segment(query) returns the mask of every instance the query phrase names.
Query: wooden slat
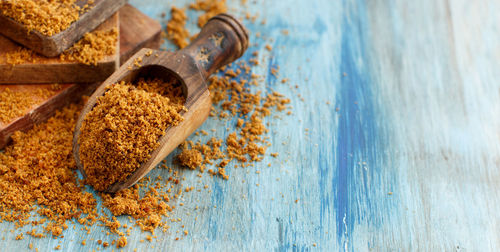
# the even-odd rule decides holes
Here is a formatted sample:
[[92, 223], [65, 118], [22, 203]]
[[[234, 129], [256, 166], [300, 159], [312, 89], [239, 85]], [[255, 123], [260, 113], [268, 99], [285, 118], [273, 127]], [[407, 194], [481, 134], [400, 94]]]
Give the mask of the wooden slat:
[[[86, 83], [102, 81], [117, 69], [119, 62], [119, 38], [117, 44], [116, 55], [108, 55], [98, 62], [96, 66], [92, 65], [86, 65], [81, 63], [62, 60], [58, 57], [48, 58], [43, 56], [35, 55], [35, 62], [27, 61], [23, 63], [14, 65], [9, 64], [4, 60], [0, 61], [0, 84], [19, 83]], [[16, 52], [21, 46], [4, 37], [0, 36], [0, 57], [8, 53]], [[96, 29], [102, 31], [107, 31], [114, 28], [119, 30], [119, 15], [116, 13], [106, 21]]]

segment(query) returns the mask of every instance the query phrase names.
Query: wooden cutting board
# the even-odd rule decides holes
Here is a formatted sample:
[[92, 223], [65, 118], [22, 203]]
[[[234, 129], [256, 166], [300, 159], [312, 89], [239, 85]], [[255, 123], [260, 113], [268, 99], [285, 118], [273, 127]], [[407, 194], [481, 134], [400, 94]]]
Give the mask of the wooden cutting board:
[[[119, 40], [118, 38], [116, 54], [106, 56], [95, 65], [86, 65], [81, 63], [61, 60], [59, 56], [50, 58], [34, 54], [32, 55], [36, 62], [26, 61], [20, 64], [13, 65], [8, 63], [4, 60], [0, 60], [0, 84], [25, 83], [82, 83], [99, 82], [105, 79], [119, 67]], [[0, 36], [0, 58], [5, 59], [6, 54], [18, 51], [21, 46], [3, 36]], [[102, 31], [107, 31], [114, 28], [119, 29], [119, 14], [117, 12], [96, 29]]]
[[[26, 29], [24, 25], [4, 15], [0, 14], [0, 33], [11, 39], [40, 54], [49, 57], [53, 57], [59, 55], [82, 37], [86, 33], [93, 30], [106, 20], [125, 4], [127, 0], [93, 0], [92, 7], [80, 15], [79, 19], [73, 23], [66, 29], [57, 34], [50, 36], [44, 35], [37, 31], [30, 31]], [[89, 0], [78, 0], [75, 5], [82, 7], [88, 4]]]
[[[71, 102], [77, 101], [82, 95], [91, 93], [98, 85], [98, 83], [94, 84], [62, 84], [59, 89], [50, 97], [46, 99], [39, 99], [36, 94], [40, 88], [51, 89], [52, 84], [40, 84], [0, 85], [0, 92], [7, 88], [13, 91], [19, 91], [39, 101], [29, 109], [23, 115], [8, 122], [0, 122], [0, 149], [6, 145], [14, 131], [31, 129], [35, 124], [45, 121], [57, 110]], [[154, 49], [158, 49], [161, 43], [161, 25], [156, 21], [150, 18], [130, 5], [126, 5], [120, 9], [119, 15], [122, 21], [120, 25], [120, 58], [124, 61], [142, 47], [146, 47]]]

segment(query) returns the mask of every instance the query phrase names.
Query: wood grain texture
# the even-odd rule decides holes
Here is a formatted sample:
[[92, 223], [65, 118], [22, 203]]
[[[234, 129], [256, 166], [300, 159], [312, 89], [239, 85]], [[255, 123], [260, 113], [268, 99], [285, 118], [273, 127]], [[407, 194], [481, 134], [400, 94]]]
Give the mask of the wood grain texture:
[[[65, 30], [52, 36], [44, 35], [37, 31], [30, 31], [25, 28], [24, 25], [4, 15], [0, 14], [0, 33], [9, 38], [42, 55], [49, 57], [57, 56], [70, 47], [86, 33], [93, 30], [110, 17], [121, 7], [128, 1], [126, 0], [93, 0], [92, 8], [81, 14], [78, 20], [74, 22]], [[86, 0], [79, 0], [75, 3], [82, 8], [90, 1]]]
[[[24, 83], [28, 84], [33, 83], [37, 84], [42, 83], [81, 83], [102, 82], [118, 68], [120, 59], [120, 37], [118, 37], [116, 48], [116, 53], [113, 55], [107, 55], [95, 65], [88, 65], [72, 61], [62, 60], [58, 57], [49, 58], [35, 55], [35, 62], [25, 61], [24, 63], [13, 65], [8, 63], [3, 60], [0, 64], [0, 84]], [[3, 55], [19, 51], [20, 45], [0, 35], [0, 57], [6, 57]], [[96, 28], [96, 30], [103, 31], [107, 31], [120, 28], [119, 21], [119, 15], [116, 13]]]
[[[185, 184], [197, 187], [209, 186], [209, 190], [184, 195], [178, 200], [185, 203], [176, 210], [183, 223], [173, 223], [169, 233], [157, 233], [158, 239], [151, 242], [140, 242], [146, 235], [134, 230], [128, 240], [127, 251], [200, 251], [463, 251], [500, 251], [500, 180], [500, 47], [500, 15], [500, 3], [494, 0], [486, 1], [383, 1], [379, 0], [313, 1], [248, 1], [248, 6], [240, 6], [241, 0], [227, 1], [233, 13], [260, 13], [256, 23], [245, 22], [250, 31], [252, 47], [243, 57], [248, 59], [253, 51], [259, 51], [262, 62], [251, 72], [266, 75], [266, 84], [254, 89], [264, 93], [274, 89], [292, 98], [293, 115], [280, 119], [268, 118], [270, 140], [273, 144], [268, 151], [279, 152], [278, 158], [266, 157], [263, 162], [244, 169], [228, 169], [229, 181], [222, 181], [208, 177], [198, 178], [196, 172], [182, 170]], [[85, 247], [78, 242], [84, 239], [101, 239], [104, 228], [98, 227], [90, 232], [66, 230], [65, 239], [26, 239], [16, 242], [12, 223], [1, 223], [5, 240], [0, 240], [0, 245], [11, 250], [25, 250], [30, 242], [43, 251], [50, 250], [60, 243], [64, 251], [92, 250], [100, 247], [89, 241]], [[184, 6], [188, 1], [132, 0], [131, 3], [155, 19], [172, 5]], [[201, 129], [209, 131], [214, 127], [218, 131], [207, 136], [191, 136], [192, 140], [224, 136], [235, 123], [208, 119]], [[289, 77], [292, 88], [270, 75], [270, 67], [280, 66], [280, 77]], [[190, 234], [175, 242], [180, 225], [184, 225]], [[191, 18], [190, 29], [195, 32], [195, 12], [187, 12]], [[154, 169], [151, 178], [165, 173], [160, 169]], [[275, 48], [270, 52], [264, 49], [267, 43]], [[167, 164], [176, 168], [169, 155]], [[284, 29], [290, 31], [288, 36], [281, 35]]]

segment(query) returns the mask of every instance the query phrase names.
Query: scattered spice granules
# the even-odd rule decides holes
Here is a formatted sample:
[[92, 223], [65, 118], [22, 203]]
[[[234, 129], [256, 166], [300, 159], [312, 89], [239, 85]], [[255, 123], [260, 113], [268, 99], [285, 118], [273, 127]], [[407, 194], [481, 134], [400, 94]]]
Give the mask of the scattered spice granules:
[[109, 209], [114, 216], [127, 215], [131, 216], [137, 220], [136, 224], [144, 231], [150, 231], [153, 235], [157, 227], [162, 226], [168, 229], [168, 228], [162, 220], [163, 215], [168, 217], [168, 213], [172, 211], [174, 208], [167, 204], [172, 196], [169, 196], [167, 192], [160, 193], [159, 191], [165, 191], [166, 183], [162, 185], [158, 183], [153, 187], [152, 187], [141, 197], [139, 192], [141, 187], [145, 187], [145, 184], [139, 183], [130, 188], [125, 189], [118, 192], [113, 195], [104, 193], [101, 194], [104, 206]]
[[90, 9], [94, 1], [90, 0], [85, 6], [81, 7], [76, 4], [77, 0], [7, 0], [0, 2], [0, 9], [2, 14], [11, 18], [23, 24], [29, 30], [27, 31], [35, 30], [47, 36], [52, 36], [66, 29], [74, 22], [78, 20], [81, 13]]
[[[188, 19], [184, 9], [178, 8], [174, 6], [171, 9], [171, 17], [168, 21], [166, 27], [166, 37], [170, 40], [177, 46], [182, 49], [188, 45], [188, 39], [192, 39], [197, 35], [190, 36], [189, 32], [186, 28], [186, 23]], [[200, 28], [204, 26], [209, 19], [218, 14], [226, 12], [227, 8], [225, 0], [197, 0], [196, 2], [189, 5], [189, 9], [199, 10], [205, 12], [199, 16], [197, 23]]]
[[80, 147], [79, 154], [87, 177], [85, 181], [99, 191], [103, 191], [116, 182], [123, 181], [146, 161], [151, 157], [150, 153], [159, 146], [158, 139], [164, 134], [167, 127], [179, 124], [183, 119], [180, 113], [185, 109], [184, 105], [185, 101], [181, 85], [173, 76], [170, 80], [155, 79], [149, 80], [139, 79], [137, 85], [122, 82], [111, 85], [103, 96], [99, 97], [94, 108], [86, 115], [81, 127], [81, 134], [78, 140]]
[[[250, 162], [261, 161], [269, 144], [262, 136], [267, 130], [263, 122], [263, 118], [271, 115], [271, 109], [274, 108], [279, 111], [284, 111], [291, 100], [276, 92], [273, 92], [265, 96], [261, 96], [260, 91], [254, 94], [244, 85], [251, 82], [252, 76], [240, 76], [241, 73], [246, 72], [247, 65], [242, 61], [235, 66], [237, 70], [227, 69], [223, 76], [218, 75], [210, 77], [209, 82], [209, 88], [211, 93], [212, 101], [214, 105], [220, 104], [221, 109], [218, 113], [219, 118], [224, 118], [228, 116], [228, 113], [233, 116], [238, 117], [236, 125], [241, 131], [229, 133], [225, 141], [225, 150], [221, 151], [222, 141], [214, 138], [210, 139], [205, 145], [199, 142], [186, 141], [183, 145], [181, 153], [176, 157], [180, 164], [193, 169], [199, 168], [202, 173], [206, 164], [212, 164], [212, 160], [218, 160], [223, 159], [218, 165], [218, 172], [208, 171], [212, 174], [218, 174], [227, 179], [226, 172], [224, 168], [231, 160], [235, 160], [239, 162], [242, 167], [248, 166]], [[217, 115], [213, 109], [211, 116]], [[272, 153], [271, 156], [276, 157], [278, 153]]]
[[209, 19], [218, 14], [223, 13], [227, 11], [226, 1], [224, 0], [197, 0], [196, 2], [189, 5], [190, 8], [196, 10], [201, 10], [205, 12], [206, 13], [204, 13], [198, 17], [198, 19], [197, 23], [200, 28], [204, 26]]
[[23, 233], [22, 233], [18, 235], [17, 235], [15, 239], [17, 240], [21, 240], [24, 239]]
[[50, 88], [39, 88], [33, 91], [30, 91], [29, 93], [21, 91], [16, 91], [6, 88], [0, 91], [0, 122], [6, 123], [17, 117], [21, 116], [26, 113], [26, 111], [36, 104], [51, 96], [55, 93], [51, 86]]
[[187, 19], [188, 19], [185, 13], [185, 10], [174, 7], [172, 7], [171, 12], [171, 19], [167, 22], [166, 29], [166, 34], [168, 39], [170, 40], [181, 49], [187, 46], [188, 44], [189, 33], [185, 27]]

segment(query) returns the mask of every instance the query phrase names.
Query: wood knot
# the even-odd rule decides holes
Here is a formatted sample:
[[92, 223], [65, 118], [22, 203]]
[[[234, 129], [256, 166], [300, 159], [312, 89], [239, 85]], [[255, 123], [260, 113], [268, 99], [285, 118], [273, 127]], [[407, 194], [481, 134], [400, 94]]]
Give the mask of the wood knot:
[[209, 62], [210, 51], [206, 47], [202, 47], [199, 51], [196, 56], [196, 60], [199, 62], [204, 64]]
[[222, 48], [222, 43], [225, 37], [223, 33], [221, 32], [217, 32], [209, 36], [209, 40], [211, 40], [217, 48], [218, 47]]

